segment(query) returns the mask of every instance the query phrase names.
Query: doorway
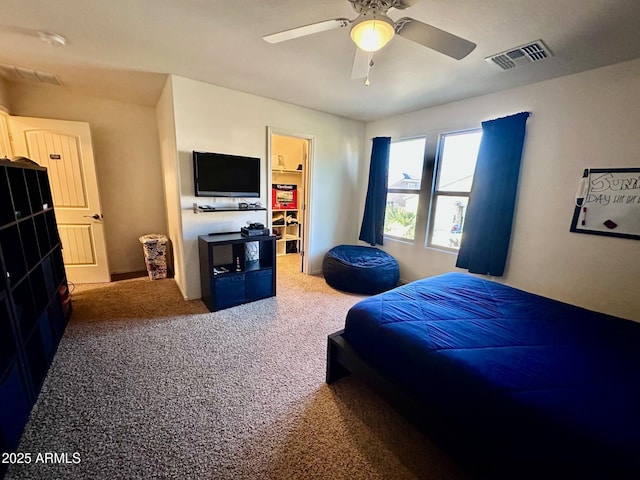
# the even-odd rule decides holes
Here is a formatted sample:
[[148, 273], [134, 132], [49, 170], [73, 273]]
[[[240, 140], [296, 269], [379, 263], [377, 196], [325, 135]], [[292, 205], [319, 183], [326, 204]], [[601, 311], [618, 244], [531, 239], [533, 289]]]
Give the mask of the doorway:
[[276, 251], [279, 265], [291, 272], [308, 273], [306, 253], [309, 243], [310, 221], [310, 176], [313, 147], [313, 136], [268, 128], [268, 158], [270, 185], [269, 214], [270, 229], [276, 236]]

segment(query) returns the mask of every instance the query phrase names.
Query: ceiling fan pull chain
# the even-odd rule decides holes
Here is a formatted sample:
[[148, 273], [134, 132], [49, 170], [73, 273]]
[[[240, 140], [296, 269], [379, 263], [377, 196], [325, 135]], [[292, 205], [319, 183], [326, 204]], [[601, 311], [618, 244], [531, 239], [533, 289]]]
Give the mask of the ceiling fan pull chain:
[[369, 86], [370, 85], [369, 76], [370, 70], [374, 65], [373, 57], [374, 53], [370, 51], [369, 56], [369, 61], [367, 65], [367, 71], [365, 80], [364, 84], [365, 86]]

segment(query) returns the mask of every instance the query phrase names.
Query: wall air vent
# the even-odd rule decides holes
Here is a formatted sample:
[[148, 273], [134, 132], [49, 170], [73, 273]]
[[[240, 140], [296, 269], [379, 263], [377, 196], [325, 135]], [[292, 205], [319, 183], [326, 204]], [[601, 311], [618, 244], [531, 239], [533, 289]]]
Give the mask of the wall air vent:
[[38, 71], [21, 67], [17, 67], [13, 65], [4, 64], [0, 64], [0, 76], [9, 81], [23, 82], [24, 81], [57, 85], [62, 85], [62, 84], [56, 75], [50, 73]]
[[521, 65], [539, 61], [552, 56], [552, 53], [542, 40], [538, 40], [485, 58], [488, 63], [494, 64], [504, 70], [509, 70]]

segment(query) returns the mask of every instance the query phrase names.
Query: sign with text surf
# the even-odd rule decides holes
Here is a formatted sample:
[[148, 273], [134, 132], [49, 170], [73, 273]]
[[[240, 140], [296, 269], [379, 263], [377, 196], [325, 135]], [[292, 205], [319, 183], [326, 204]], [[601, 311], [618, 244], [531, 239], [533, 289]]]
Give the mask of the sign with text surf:
[[576, 203], [570, 231], [574, 232], [621, 237], [625, 238], [640, 239], [640, 168], [618, 168], [616, 169], [589, 169], [585, 170], [576, 194]]

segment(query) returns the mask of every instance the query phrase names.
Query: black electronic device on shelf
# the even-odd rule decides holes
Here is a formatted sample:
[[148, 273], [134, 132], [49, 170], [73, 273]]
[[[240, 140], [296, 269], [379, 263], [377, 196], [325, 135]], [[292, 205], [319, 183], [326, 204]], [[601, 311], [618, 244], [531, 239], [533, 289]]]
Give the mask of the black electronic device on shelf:
[[269, 235], [269, 229], [265, 228], [263, 224], [258, 222], [251, 223], [246, 227], [241, 227], [241, 235], [246, 236], [254, 236]]
[[216, 210], [215, 207], [213, 207], [209, 205], [201, 205], [197, 207], [199, 211], [206, 212], [214, 211]]

